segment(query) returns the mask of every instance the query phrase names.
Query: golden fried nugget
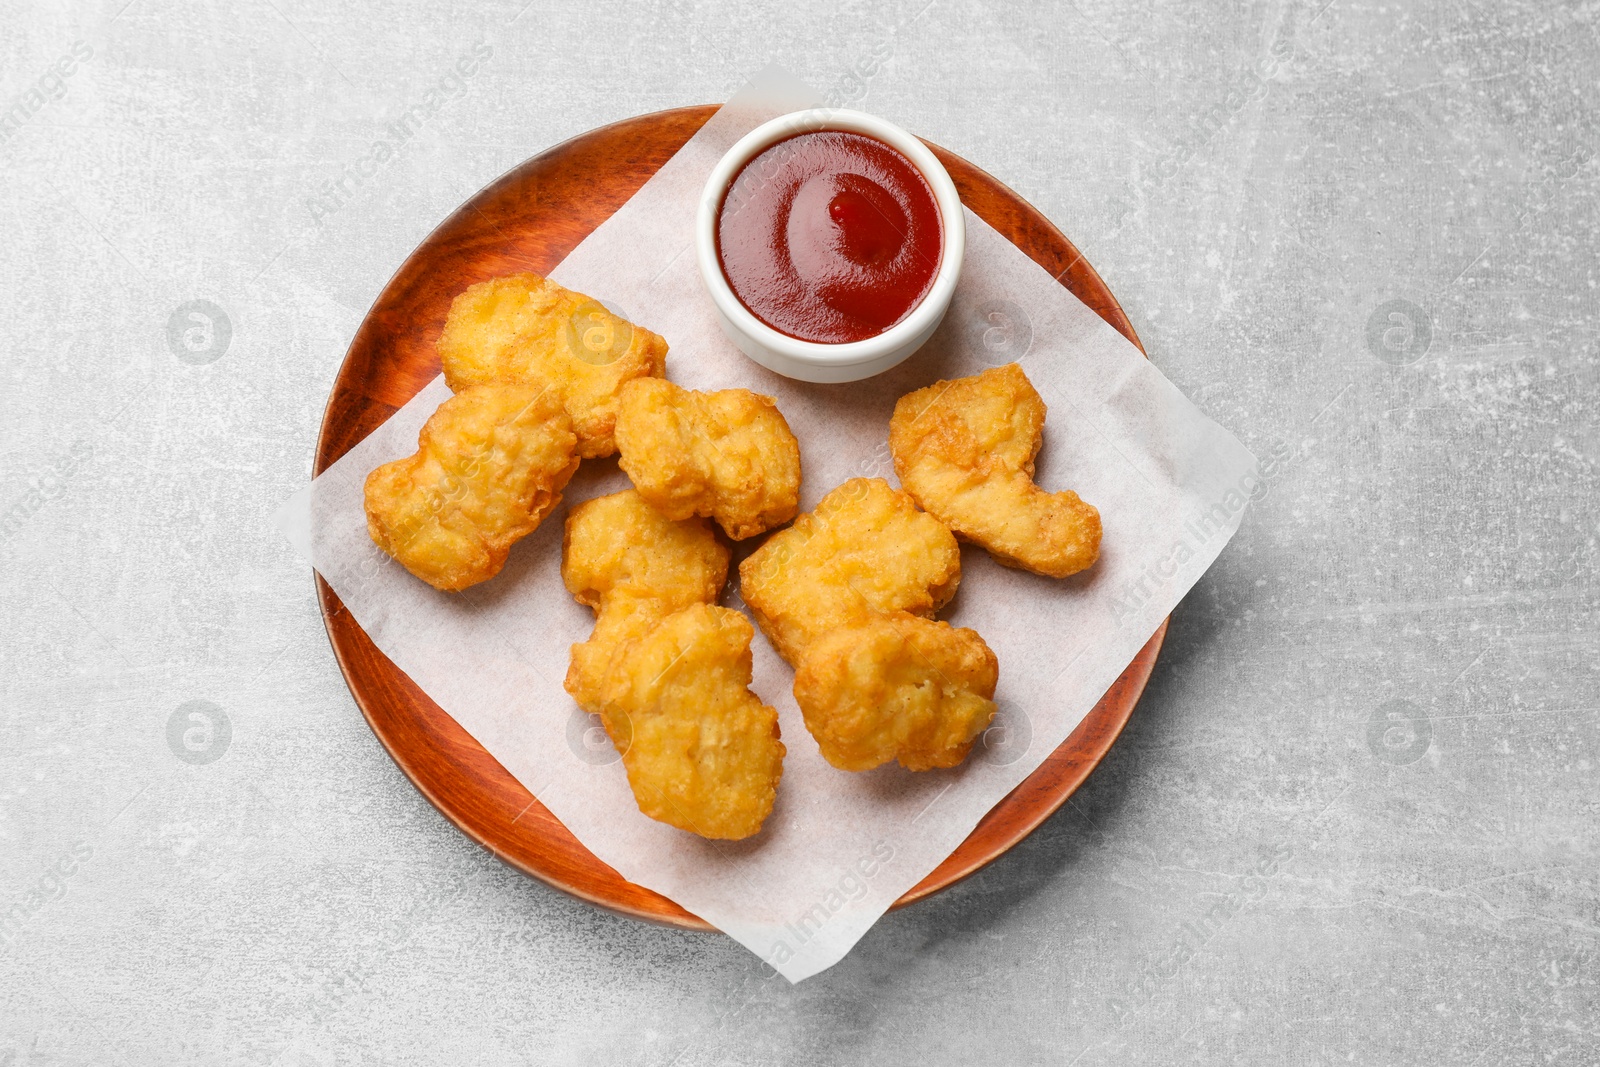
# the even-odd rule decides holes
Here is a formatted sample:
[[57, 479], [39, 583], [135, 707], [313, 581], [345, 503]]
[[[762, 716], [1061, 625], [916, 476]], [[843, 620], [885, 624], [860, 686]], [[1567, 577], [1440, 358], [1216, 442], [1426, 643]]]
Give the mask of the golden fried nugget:
[[1033, 483], [1034, 459], [1041, 445], [1047, 408], [1017, 363], [1012, 363], [971, 377], [937, 383], [899, 398], [890, 423], [889, 441], [896, 471], [903, 486], [927, 512], [951, 527], [958, 536], [984, 546], [1000, 563], [1050, 577], [1064, 577], [1090, 567], [1097, 558], [1101, 534], [1100, 513], [1071, 491], [1047, 493]]
[[796, 513], [801, 472], [798, 443], [772, 398], [738, 388], [708, 393], [687, 390], [661, 378], [639, 378], [621, 387], [615, 431], [620, 465], [649, 504], [674, 520], [697, 515], [713, 518], [733, 540], [745, 539], [792, 519]]
[[421, 579], [441, 590], [460, 590], [495, 576], [503, 567], [512, 544], [533, 531], [560, 500], [562, 491], [578, 466], [577, 441], [557, 393], [544, 387], [514, 383], [469, 387], [440, 405], [421, 428], [416, 454], [378, 467], [368, 475], [364, 491], [369, 533], [376, 544]]
[[562, 566], [564, 583], [577, 600], [597, 611], [595, 631], [588, 641], [573, 645], [565, 688], [584, 709], [597, 714], [620, 752], [641, 811], [653, 818], [711, 838], [739, 839], [757, 832], [772, 806], [784, 753], [775, 712], [750, 692], [752, 628], [740, 613], [711, 605], [725, 583], [730, 554], [702, 517], [672, 521], [655, 510], [634, 489], [580, 503], [567, 517]]
[[628, 379], [663, 375], [667, 344], [661, 337], [612, 314], [596, 301], [530, 272], [496, 278], [471, 286], [454, 298], [437, 345], [446, 380], [452, 391], [495, 380], [514, 380], [552, 386], [559, 391], [579, 440], [579, 454], [583, 459], [609, 455], [616, 450], [613, 434], [618, 390]]
[[953, 596], [960, 580], [960, 554], [955, 538], [941, 522], [917, 509], [911, 498], [880, 479], [859, 478], [846, 481], [825, 496], [812, 513], [800, 516], [791, 527], [772, 536], [740, 565], [741, 594], [770, 642], [787, 661], [796, 665], [805, 646], [822, 634], [855, 624], [872, 615], [901, 610], [928, 617]]
[[753, 628], [740, 611], [698, 603], [672, 614], [621, 648], [606, 684], [604, 721], [622, 757], [639, 809], [647, 816], [708, 838], [738, 840], [757, 833], [773, 805], [785, 755], [776, 712], [751, 692]]
[[822, 635], [806, 649], [795, 672], [794, 693], [809, 730], [829, 764], [844, 770], [864, 771], [895, 759], [911, 771], [953, 767], [965, 759], [975, 739], [989, 724], [996, 709], [993, 699], [998, 677], [998, 659], [976, 632], [898, 612]]
[[566, 520], [562, 562], [563, 581], [576, 600], [597, 612], [596, 628], [588, 641], [573, 645], [565, 688], [586, 711], [604, 716], [603, 695], [606, 673], [619, 645], [643, 635], [667, 615], [694, 604], [716, 601], [726, 580], [730, 554], [704, 519], [669, 520], [648, 505], [636, 491], [629, 490], [583, 502], [572, 508]]

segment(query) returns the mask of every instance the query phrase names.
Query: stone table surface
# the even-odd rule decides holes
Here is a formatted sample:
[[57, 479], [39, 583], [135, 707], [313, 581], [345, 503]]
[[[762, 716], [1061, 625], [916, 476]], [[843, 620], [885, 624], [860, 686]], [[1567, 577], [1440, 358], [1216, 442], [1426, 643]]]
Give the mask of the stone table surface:
[[[1600, 1061], [1600, 810], [1597, 328], [1597, 4], [1247, 0], [1235, 4], [920, 0], [883, 5], [251, 0], [234, 4], [140, 0], [69, 4], [0, 2], [0, 332], [4, 352], [0, 431], [0, 687], [0, 1064], [442, 1064], [1270, 1063], [1591, 1064]], [[308, 570], [269, 523], [274, 508], [306, 480], [323, 403], [348, 341], [387, 277], [434, 224], [495, 175], [572, 134], [640, 112], [723, 99], [771, 61], [976, 161], [1054, 218], [1107, 279], [1163, 372], [1261, 457], [1266, 487], [1224, 556], [1179, 608], [1152, 683], [1121, 742], [1073, 800], [1009, 855], [953, 890], [885, 919], [834, 969], [792, 988], [727, 938], [649, 926], [601, 912], [503, 866], [448, 825], [398, 772], [360, 718], [328, 649]], [[422, 127], [379, 164], [373, 147], [413, 107]]]

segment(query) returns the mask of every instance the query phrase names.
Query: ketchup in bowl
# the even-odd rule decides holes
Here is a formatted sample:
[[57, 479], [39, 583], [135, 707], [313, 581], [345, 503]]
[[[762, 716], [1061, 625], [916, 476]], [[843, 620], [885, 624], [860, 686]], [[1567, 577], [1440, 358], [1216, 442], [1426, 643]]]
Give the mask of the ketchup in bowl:
[[761, 321], [789, 336], [810, 342], [847, 343], [878, 336], [906, 317], [925, 298], [939, 270], [943, 238], [940, 215], [932, 188], [918, 169], [899, 151], [872, 137], [842, 130], [802, 133], [773, 144], [745, 164], [728, 188], [716, 221], [717, 252], [724, 277], [741, 303]]

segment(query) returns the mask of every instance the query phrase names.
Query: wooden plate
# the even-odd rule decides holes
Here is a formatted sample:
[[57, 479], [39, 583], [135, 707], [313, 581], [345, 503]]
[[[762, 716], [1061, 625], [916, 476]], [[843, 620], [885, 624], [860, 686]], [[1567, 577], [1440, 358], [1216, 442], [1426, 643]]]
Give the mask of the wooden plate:
[[[321, 429], [315, 468], [319, 474], [403, 405], [441, 371], [434, 345], [452, 297], [468, 284], [521, 269], [545, 273], [618, 208], [711, 117], [715, 106], [696, 106], [636, 117], [583, 134], [523, 163], [469, 200], [423, 241], [385, 287], [357, 332], [334, 384]], [[352, 694], [378, 739], [422, 794], [463, 832], [512, 866], [588, 901], [626, 914], [688, 928], [711, 927], [659, 894], [626, 881], [596, 858], [476, 741], [374, 646], [321, 577], [317, 578], [320, 602], [330, 642]], [[998, 857], [1056, 810], [1088, 776], [1121, 732], [1151, 672], [1167, 629], [1165, 623], [1068, 739], [1027, 779], [987, 814], [964, 843], [894, 906], [905, 906], [952, 884]], [[1134, 344], [1140, 344], [1122, 310], [1093, 268], [1045, 217], [991, 176], [945, 150], [929, 145], [950, 172], [965, 204], [1024, 251]]]

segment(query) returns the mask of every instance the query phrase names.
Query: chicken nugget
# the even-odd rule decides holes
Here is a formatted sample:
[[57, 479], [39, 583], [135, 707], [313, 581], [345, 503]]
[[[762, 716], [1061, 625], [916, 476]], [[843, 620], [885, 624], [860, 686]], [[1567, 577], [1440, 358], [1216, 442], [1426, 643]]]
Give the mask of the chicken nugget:
[[1033, 483], [1034, 459], [1041, 445], [1047, 407], [1018, 364], [1012, 363], [966, 378], [937, 383], [899, 398], [890, 423], [889, 441], [895, 467], [903, 487], [929, 513], [948, 525], [958, 536], [983, 546], [1002, 564], [1051, 577], [1065, 577], [1091, 566], [1097, 558], [1101, 534], [1100, 513], [1071, 490], [1048, 494]]
[[470, 287], [454, 298], [437, 345], [447, 383], [453, 391], [490, 381], [513, 380], [552, 386], [559, 391], [579, 440], [578, 454], [585, 459], [609, 455], [615, 451], [614, 430], [618, 389], [629, 379], [663, 375], [667, 344], [661, 337], [612, 313], [596, 301], [530, 272], [491, 279]]
[[441, 590], [461, 590], [492, 577], [502, 569], [512, 544], [533, 531], [560, 500], [562, 491], [578, 466], [577, 440], [558, 394], [544, 387], [509, 383], [471, 387], [442, 403], [422, 427], [415, 455], [380, 466], [369, 474], [364, 489], [369, 534], [376, 544], [418, 577]]
[[707, 838], [737, 840], [756, 834], [773, 807], [785, 753], [776, 712], [751, 692], [753, 628], [741, 612], [707, 604], [696, 604], [670, 615], [620, 649], [605, 690], [607, 728], [619, 750], [639, 808], [646, 816]]
[[798, 517], [793, 526], [772, 536], [740, 565], [741, 595], [774, 648], [793, 665], [806, 645], [820, 634], [852, 624], [872, 614], [901, 610], [929, 617], [955, 594], [960, 578], [960, 554], [955, 538], [943, 524], [917, 509], [911, 498], [880, 479], [856, 478], [829, 491], [812, 513]]
[[604, 716], [603, 687], [613, 656], [620, 645], [645, 633], [665, 616], [694, 604], [716, 601], [726, 580], [731, 555], [704, 519], [669, 520], [654, 509], [633, 489], [581, 502], [569, 512], [563, 537], [562, 580], [575, 599], [597, 612], [596, 628], [588, 641], [573, 645], [565, 688], [586, 711]]
[[707, 393], [687, 390], [661, 378], [639, 378], [621, 387], [615, 431], [620, 464], [643, 497], [654, 507], [673, 520], [698, 515], [713, 518], [732, 539], [742, 540], [790, 520], [796, 514], [801, 473], [798, 443], [772, 398], [739, 388]]
[[989, 725], [996, 709], [993, 699], [998, 677], [998, 659], [976, 632], [898, 612], [823, 635], [807, 648], [795, 672], [794, 693], [809, 730], [829, 764], [847, 771], [864, 771], [895, 759], [912, 772], [956, 766], [966, 758], [976, 737]]

